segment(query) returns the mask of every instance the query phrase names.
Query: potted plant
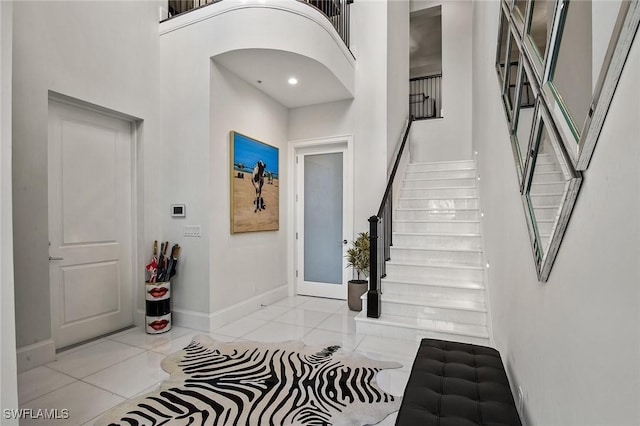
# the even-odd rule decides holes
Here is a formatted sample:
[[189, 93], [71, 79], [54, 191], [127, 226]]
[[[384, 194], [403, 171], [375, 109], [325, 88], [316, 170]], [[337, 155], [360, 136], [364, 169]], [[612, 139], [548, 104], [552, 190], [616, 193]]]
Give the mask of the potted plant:
[[367, 291], [368, 283], [366, 279], [369, 273], [370, 259], [370, 240], [368, 232], [361, 232], [347, 251], [346, 257], [347, 261], [347, 267], [352, 267], [355, 273], [357, 278], [348, 282], [348, 305], [350, 310], [357, 311], [362, 311], [362, 305], [361, 296]]

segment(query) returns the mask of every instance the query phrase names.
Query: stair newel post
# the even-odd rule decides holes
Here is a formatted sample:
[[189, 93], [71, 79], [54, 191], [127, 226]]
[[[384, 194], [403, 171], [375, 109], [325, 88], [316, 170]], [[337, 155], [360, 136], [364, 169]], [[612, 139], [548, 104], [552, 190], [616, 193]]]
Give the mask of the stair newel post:
[[374, 318], [380, 318], [381, 304], [380, 291], [381, 285], [380, 270], [379, 268], [381, 259], [378, 248], [379, 238], [378, 234], [380, 219], [378, 216], [372, 216], [369, 218], [370, 228], [370, 260], [369, 283], [369, 289], [367, 293], [367, 317]]
[[[385, 261], [389, 261], [391, 257], [390, 247], [392, 246], [392, 212], [393, 208], [392, 204], [393, 196], [393, 189], [391, 188], [389, 192], [389, 195], [386, 201], [385, 212], [383, 217], [384, 233], [384, 257]], [[386, 266], [385, 270], [382, 276], [386, 276]]]

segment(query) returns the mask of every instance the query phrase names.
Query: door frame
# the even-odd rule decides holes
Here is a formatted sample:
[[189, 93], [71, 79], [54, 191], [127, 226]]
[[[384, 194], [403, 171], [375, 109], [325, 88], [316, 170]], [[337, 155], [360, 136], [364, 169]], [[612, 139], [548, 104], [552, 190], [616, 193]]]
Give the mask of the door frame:
[[[296, 201], [297, 188], [296, 173], [296, 157], [300, 150], [313, 147], [324, 148], [343, 146], [344, 152], [343, 165], [346, 177], [344, 185], [344, 189], [346, 204], [343, 208], [344, 214], [344, 219], [347, 229], [343, 230], [344, 237], [351, 241], [353, 237], [354, 215], [354, 174], [353, 135], [341, 135], [329, 137], [296, 140], [288, 142], [288, 175], [287, 182], [290, 195], [287, 199], [287, 211], [290, 218], [288, 222], [287, 268], [288, 272], [288, 290], [289, 296], [297, 295], [297, 286], [296, 269], [298, 262], [298, 242], [296, 238], [296, 232], [303, 232], [298, 229]], [[345, 293], [345, 300], [347, 295], [347, 283], [344, 283]]]
[[[144, 237], [143, 231], [144, 227], [144, 218], [142, 214], [144, 210], [142, 195], [143, 191], [144, 179], [142, 174], [144, 169], [142, 162], [142, 146], [141, 139], [143, 132], [143, 120], [139, 118], [94, 104], [53, 91], [49, 91], [47, 105], [48, 111], [52, 102], [58, 103], [119, 119], [130, 123], [131, 144], [130, 149], [131, 183], [131, 235], [130, 240], [131, 268], [131, 286], [132, 302], [131, 317], [133, 325], [139, 326], [144, 324], [144, 308], [140, 308], [139, 304], [143, 298], [142, 289], [139, 284], [144, 281], [144, 273], [143, 269], [144, 261], [143, 257], [144, 253], [143, 247]], [[50, 323], [51, 337], [53, 340], [53, 329], [55, 320], [53, 316], [53, 297], [51, 291], [50, 273], [47, 280], [49, 292], [50, 312]], [[47, 147], [49, 142], [47, 138]]]

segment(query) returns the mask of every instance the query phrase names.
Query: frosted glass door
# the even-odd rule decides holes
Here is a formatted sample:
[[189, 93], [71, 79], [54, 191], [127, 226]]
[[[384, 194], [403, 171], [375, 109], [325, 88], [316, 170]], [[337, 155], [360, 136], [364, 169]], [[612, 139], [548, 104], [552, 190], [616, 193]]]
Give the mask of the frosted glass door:
[[325, 284], [342, 285], [343, 280], [343, 152], [335, 153], [304, 155], [304, 281]]

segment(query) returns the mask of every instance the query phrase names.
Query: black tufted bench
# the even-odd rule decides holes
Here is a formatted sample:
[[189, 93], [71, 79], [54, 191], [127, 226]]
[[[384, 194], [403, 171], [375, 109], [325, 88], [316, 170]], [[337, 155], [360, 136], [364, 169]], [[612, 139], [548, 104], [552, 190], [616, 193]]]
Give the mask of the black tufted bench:
[[428, 425], [451, 426], [482, 425], [510, 425], [521, 426], [507, 377], [498, 351], [490, 347], [432, 339], [423, 339], [418, 350], [404, 395], [403, 401], [397, 416], [396, 426], [424, 426]]

